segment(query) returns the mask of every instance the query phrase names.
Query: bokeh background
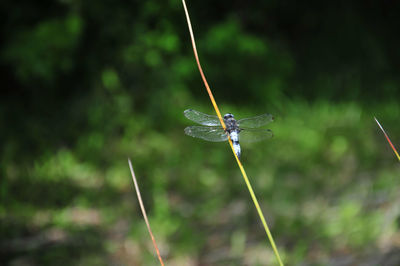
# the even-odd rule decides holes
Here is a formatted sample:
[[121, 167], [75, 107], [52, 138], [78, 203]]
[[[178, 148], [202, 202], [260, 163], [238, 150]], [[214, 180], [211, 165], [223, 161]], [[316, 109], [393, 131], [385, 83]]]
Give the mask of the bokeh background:
[[[191, 108], [210, 114], [214, 112], [195, 64], [181, 1], [106, 1], [1, 1], [0, 92], [0, 265], [159, 265], [139, 209], [126, 159], [131, 156], [152, 227], [167, 265], [275, 265], [276, 261], [228, 143], [209, 143], [183, 135], [183, 127], [194, 124], [183, 116], [184, 109]], [[201, 61], [222, 113], [231, 112], [241, 118], [269, 112], [276, 118], [269, 126], [275, 137], [265, 142], [242, 146], [243, 162], [286, 265], [400, 265], [400, 171], [399, 164], [372, 118], [377, 115], [395, 143], [400, 144], [399, 68], [400, 56], [399, 19], [400, 3], [396, 1], [215, 1], [188, 1]]]

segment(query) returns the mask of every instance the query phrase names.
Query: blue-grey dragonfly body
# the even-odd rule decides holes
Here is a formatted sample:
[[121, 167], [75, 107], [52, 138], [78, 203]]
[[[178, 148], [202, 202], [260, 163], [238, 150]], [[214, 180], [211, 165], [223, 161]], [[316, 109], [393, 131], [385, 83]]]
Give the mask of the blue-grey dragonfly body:
[[273, 121], [273, 116], [269, 114], [265, 114], [253, 117], [236, 120], [233, 115], [229, 113], [224, 115], [223, 119], [226, 126], [226, 130], [224, 130], [217, 116], [209, 115], [190, 109], [184, 111], [184, 115], [191, 120], [202, 125], [203, 126], [191, 126], [185, 128], [185, 133], [190, 136], [203, 139], [207, 141], [219, 142], [228, 140], [228, 135], [232, 141], [235, 152], [240, 160], [241, 154], [241, 150], [239, 141], [248, 142], [254, 142], [269, 138], [273, 136], [272, 131], [268, 129], [263, 129], [257, 128], [267, 124]]

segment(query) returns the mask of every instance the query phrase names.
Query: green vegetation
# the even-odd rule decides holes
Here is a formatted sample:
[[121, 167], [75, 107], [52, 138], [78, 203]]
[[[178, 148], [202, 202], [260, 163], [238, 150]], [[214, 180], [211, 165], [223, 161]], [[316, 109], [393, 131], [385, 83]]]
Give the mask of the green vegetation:
[[[28, 1], [3, 3], [0, 60], [2, 83], [0, 102], [0, 259], [7, 265], [158, 265], [136, 198], [127, 162], [131, 158], [155, 236], [167, 265], [273, 265], [276, 261], [230, 149], [227, 143], [210, 143], [184, 136], [183, 129], [192, 123], [183, 116], [183, 111], [189, 107], [212, 115], [213, 111], [195, 64], [181, 2], [177, 0], [158, 2], [150, 0], [139, 3], [119, 1], [35, 3]], [[275, 115], [275, 122], [269, 126], [275, 137], [267, 141], [242, 146], [242, 159], [279, 250], [287, 265], [339, 265], [339, 261], [355, 266], [369, 261], [381, 266], [391, 258], [396, 266], [400, 260], [390, 255], [398, 253], [400, 171], [396, 159], [372, 117], [380, 119], [395, 145], [400, 143], [400, 107], [396, 100], [400, 95], [398, 70], [399, 52], [397, 3], [383, 3], [370, 6], [361, 1], [336, 6], [332, 3], [309, 2], [310, 7], [294, 2], [257, 1], [253, 3], [222, 1], [188, 1], [202, 64], [221, 111], [241, 118], [269, 112]]]

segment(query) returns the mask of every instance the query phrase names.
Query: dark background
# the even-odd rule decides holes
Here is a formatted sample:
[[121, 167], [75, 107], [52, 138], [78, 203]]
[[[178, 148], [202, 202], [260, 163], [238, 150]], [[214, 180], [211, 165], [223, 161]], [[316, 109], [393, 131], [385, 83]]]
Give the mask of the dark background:
[[[3, 265], [157, 265], [150, 239], [138, 206], [126, 159], [131, 156], [155, 236], [167, 265], [273, 265], [276, 261], [229, 147], [226, 143], [209, 143], [183, 135], [184, 126], [194, 124], [183, 117], [183, 110], [191, 108], [210, 114], [214, 112], [196, 67], [181, 1], [78, 1], [2, 1], [0, 5], [0, 66], [1, 72], [0, 119], [0, 260]], [[376, 115], [396, 144], [400, 141], [399, 107], [400, 26], [398, 1], [205, 1], [188, 1], [201, 62], [222, 113], [232, 112], [239, 118], [270, 112], [275, 116], [275, 122], [269, 126], [275, 136], [270, 140], [251, 145], [242, 145], [243, 162], [286, 265], [400, 265], [399, 201], [400, 169], [393, 154], [373, 119]]]

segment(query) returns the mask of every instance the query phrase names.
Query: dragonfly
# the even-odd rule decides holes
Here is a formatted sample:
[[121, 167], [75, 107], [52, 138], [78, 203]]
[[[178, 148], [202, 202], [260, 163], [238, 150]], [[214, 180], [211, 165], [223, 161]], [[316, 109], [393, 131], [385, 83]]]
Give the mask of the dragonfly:
[[247, 143], [259, 141], [270, 138], [273, 136], [272, 130], [259, 128], [273, 121], [274, 117], [270, 114], [263, 114], [258, 116], [236, 120], [233, 114], [229, 113], [224, 115], [223, 120], [226, 126], [226, 129], [223, 128], [218, 117], [219, 116], [205, 114], [201, 112], [191, 109], [184, 110], [185, 117], [192, 121], [193, 121], [203, 126], [189, 126], [184, 129], [185, 134], [195, 138], [199, 138], [207, 141], [216, 142], [226, 141], [229, 137], [231, 139], [236, 154], [239, 159], [241, 158], [241, 148], [239, 142]]

